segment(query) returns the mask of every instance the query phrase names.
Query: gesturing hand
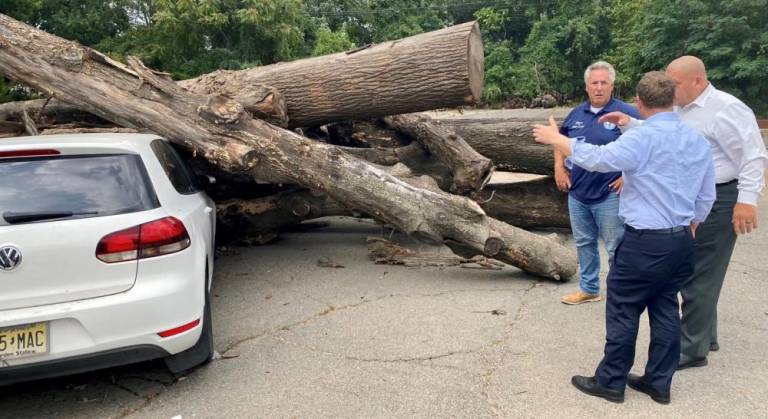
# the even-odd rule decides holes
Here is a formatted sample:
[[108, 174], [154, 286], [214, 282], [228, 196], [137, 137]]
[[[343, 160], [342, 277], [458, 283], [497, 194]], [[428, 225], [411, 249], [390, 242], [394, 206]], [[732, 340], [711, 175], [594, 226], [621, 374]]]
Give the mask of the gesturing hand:
[[533, 134], [536, 141], [543, 144], [553, 144], [560, 135], [559, 130], [553, 116], [549, 116], [549, 125], [536, 124], [534, 125]]

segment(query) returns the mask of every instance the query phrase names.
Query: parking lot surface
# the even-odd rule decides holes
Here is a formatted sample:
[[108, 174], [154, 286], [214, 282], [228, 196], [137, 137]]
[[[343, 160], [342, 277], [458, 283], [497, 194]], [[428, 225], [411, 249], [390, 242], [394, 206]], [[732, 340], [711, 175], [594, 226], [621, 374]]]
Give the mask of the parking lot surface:
[[[160, 363], [150, 363], [7, 387], [0, 390], [0, 417], [129, 417], [133, 418], [316, 417], [765, 417], [768, 404], [768, 313], [766, 290], [768, 267], [768, 198], [761, 202], [762, 226], [757, 232], [739, 239], [719, 305], [721, 351], [710, 354], [708, 367], [680, 371], [674, 378], [671, 405], [658, 405], [644, 395], [627, 388], [625, 404], [615, 404], [581, 394], [569, 384], [573, 374], [591, 375], [602, 355], [605, 331], [603, 302], [574, 306], [561, 305], [558, 297], [575, 289], [576, 281], [561, 283], [535, 278], [509, 266], [500, 271], [432, 267], [410, 268], [375, 264], [367, 259], [366, 236], [389, 236], [390, 231], [368, 221], [341, 218], [331, 219], [329, 227], [288, 234], [269, 246], [226, 248], [217, 261], [214, 284], [214, 331], [219, 359], [182, 377], [170, 376]], [[634, 371], [642, 373], [649, 338], [647, 318], [643, 316]], [[344, 267], [318, 267], [321, 257]]]

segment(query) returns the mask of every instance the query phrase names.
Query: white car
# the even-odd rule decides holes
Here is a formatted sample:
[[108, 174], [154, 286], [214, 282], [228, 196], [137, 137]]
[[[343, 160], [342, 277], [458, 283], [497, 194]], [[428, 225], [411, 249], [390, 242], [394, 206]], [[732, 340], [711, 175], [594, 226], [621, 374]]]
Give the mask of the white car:
[[172, 372], [179, 372], [210, 360], [213, 353], [210, 294], [213, 265], [215, 229], [215, 209], [213, 201], [198, 187], [198, 181], [167, 141], [151, 134], [77, 134], [0, 139], [0, 385], [162, 358]]

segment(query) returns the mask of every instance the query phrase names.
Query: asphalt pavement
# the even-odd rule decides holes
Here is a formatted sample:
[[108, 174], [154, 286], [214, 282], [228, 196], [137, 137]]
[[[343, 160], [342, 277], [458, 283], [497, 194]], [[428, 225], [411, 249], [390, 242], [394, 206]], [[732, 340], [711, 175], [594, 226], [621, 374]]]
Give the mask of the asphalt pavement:
[[[508, 266], [499, 271], [431, 267], [411, 268], [373, 264], [367, 257], [366, 236], [390, 236], [391, 232], [369, 221], [334, 217], [328, 227], [287, 234], [270, 246], [225, 248], [216, 263], [214, 289], [214, 331], [219, 359], [186, 375], [174, 378], [156, 362], [0, 388], [0, 417], [18, 418], [69, 417], [193, 418], [314, 417], [767, 417], [768, 405], [768, 283], [768, 199], [764, 198], [760, 208], [763, 227], [738, 241], [720, 301], [720, 351], [710, 354], [708, 367], [685, 370], [674, 376], [671, 405], [661, 406], [643, 394], [627, 389], [625, 404], [615, 404], [581, 394], [569, 383], [573, 374], [591, 375], [602, 355], [605, 331], [603, 302], [568, 307], [559, 302], [559, 297], [574, 290], [578, 283], [541, 280]], [[640, 328], [634, 372], [642, 373], [650, 337], [645, 314]], [[416, 249], [429, 250], [395, 233], [391, 237]], [[318, 267], [321, 257], [344, 266], [336, 268]]]

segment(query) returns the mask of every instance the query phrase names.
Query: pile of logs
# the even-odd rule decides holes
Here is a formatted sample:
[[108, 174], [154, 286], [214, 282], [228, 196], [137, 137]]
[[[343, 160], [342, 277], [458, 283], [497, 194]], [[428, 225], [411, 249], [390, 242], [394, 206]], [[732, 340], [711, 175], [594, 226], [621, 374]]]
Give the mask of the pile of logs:
[[488, 184], [495, 168], [551, 175], [551, 150], [530, 140], [530, 121], [490, 120], [454, 112], [424, 112], [435, 109], [453, 108], [476, 102], [483, 93], [483, 50], [478, 24], [471, 22], [416, 36], [336, 54], [238, 71], [220, 71], [176, 83], [166, 74], [148, 69], [134, 56], [121, 63], [94, 50], [31, 27], [0, 14], [0, 73], [42, 93], [46, 99], [0, 105], [0, 136], [100, 132], [153, 132], [175, 143], [196, 172], [218, 178], [206, 191], [216, 200], [222, 233], [267, 243], [283, 228], [305, 220], [332, 215], [368, 216], [426, 243], [447, 245], [464, 258], [479, 256], [497, 259], [537, 275], [562, 280], [576, 275], [575, 253], [553, 238], [523, 230], [530, 227], [568, 227], [565, 196], [555, 190], [551, 179], [505, 184]]

